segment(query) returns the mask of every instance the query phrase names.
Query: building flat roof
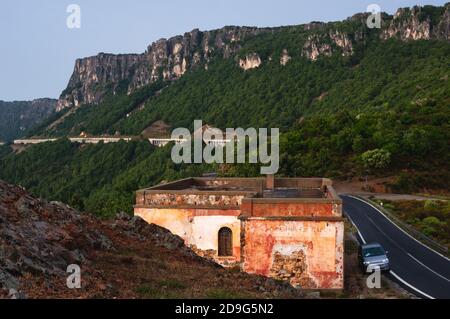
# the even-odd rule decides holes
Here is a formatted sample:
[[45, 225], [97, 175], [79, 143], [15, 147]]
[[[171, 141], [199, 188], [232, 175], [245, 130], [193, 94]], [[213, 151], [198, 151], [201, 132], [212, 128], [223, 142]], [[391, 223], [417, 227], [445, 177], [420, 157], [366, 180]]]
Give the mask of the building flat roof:
[[243, 195], [250, 198], [273, 199], [311, 199], [316, 200], [325, 199], [340, 200], [332, 187], [332, 180], [321, 178], [274, 178], [274, 189], [267, 189], [266, 178], [211, 178], [203, 177], [201, 178], [189, 178], [144, 189], [137, 191], [149, 194], [185, 194], [238, 195]]
[[325, 198], [325, 194], [320, 188], [314, 189], [305, 189], [285, 188], [276, 188], [273, 190], [265, 190], [263, 193], [263, 198]]

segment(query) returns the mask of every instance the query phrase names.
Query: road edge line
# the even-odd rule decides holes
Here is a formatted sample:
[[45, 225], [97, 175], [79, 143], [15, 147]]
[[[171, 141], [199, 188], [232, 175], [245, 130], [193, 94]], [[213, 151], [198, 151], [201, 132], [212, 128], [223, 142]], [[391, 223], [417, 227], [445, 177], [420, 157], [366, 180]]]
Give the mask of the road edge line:
[[362, 235], [355, 223], [353, 221], [349, 214], [344, 210], [344, 212], [345, 216], [349, 219], [351, 223], [356, 230], [358, 234], [358, 235], [362, 241], [364, 243], [362, 244], [367, 244], [366, 240], [365, 239]]
[[[425, 297], [429, 299], [437, 299], [427, 294], [410, 284], [399, 276], [393, 271], [389, 269], [389, 272], [392, 276], [411, 289]], [[353, 225], [356, 229], [362, 240], [365, 241], [360, 232], [358, 228], [349, 215], [344, 211], [345, 215], [347, 216]], [[366, 202], [358, 198], [349, 195], [345, 195], [359, 200], [365, 203]], [[366, 204], [370, 205], [371, 206], [378, 211], [380, 211], [378, 209], [369, 203]], [[383, 214], [383, 216], [387, 217]], [[391, 223], [390, 219], [388, 219]]]
[[411, 258], [419, 264], [433, 273], [437, 276], [447, 281], [448, 282], [450, 282], [450, 279], [449, 279], [444, 276], [440, 274], [436, 271], [432, 269], [423, 263], [411, 254], [409, 253], [407, 253], [410, 258]]
[[424, 247], [435, 253], [441, 257], [445, 259], [450, 262], [450, 258], [447, 257], [442, 254], [431, 248], [414, 237], [396, 224], [380, 210], [372, 204], [358, 197], [352, 196], [354, 195], [344, 195], [342, 196], [347, 196], [365, 203], [373, 208], [377, 211], [383, 216], [392, 224], [408, 236]]
[[405, 285], [429, 299], [437, 299], [423, 292], [410, 284], [403, 279], [394, 272], [391, 270], [388, 272], [395, 278], [401, 282]]

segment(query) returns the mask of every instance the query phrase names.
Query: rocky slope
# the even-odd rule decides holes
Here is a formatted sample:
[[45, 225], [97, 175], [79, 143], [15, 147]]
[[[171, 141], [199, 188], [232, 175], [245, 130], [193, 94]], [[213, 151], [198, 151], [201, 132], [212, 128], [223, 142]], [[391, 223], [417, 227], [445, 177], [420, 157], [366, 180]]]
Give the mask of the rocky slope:
[[0, 141], [9, 141], [23, 135], [26, 130], [52, 115], [55, 111], [57, 100], [51, 99], [38, 99], [31, 101], [22, 101], [8, 102], [0, 101]]
[[[337, 52], [345, 56], [353, 55], [355, 45], [365, 38], [369, 31], [365, 25], [367, 14], [358, 14], [344, 22], [349, 24], [351, 31], [347, 28], [341, 31], [336, 23], [321, 23], [317, 22], [299, 26], [275, 28], [237, 27], [233, 26], [206, 32], [196, 30], [168, 39], [161, 39], [150, 45], [145, 53], [117, 55], [102, 53], [96, 56], [77, 60], [73, 74], [66, 89], [61, 95], [57, 105], [59, 110], [84, 104], [98, 103], [104, 95], [107, 88], [115, 92], [126, 89], [128, 93], [159, 80], [176, 80], [189, 70], [198, 67], [207, 68], [209, 63], [216, 57], [223, 58], [234, 58], [239, 66], [245, 70], [257, 68], [264, 62], [256, 51], [240, 57], [240, 52], [247, 42], [263, 33], [274, 33], [298, 29], [304, 30], [304, 34], [299, 38], [298, 45], [302, 47], [302, 56], [314, 61], [320, 56], [330, 56]], [[394, 16], [384, 15], [382, 30], [373, 30], [379, 32], [381, 39], [397, 38], [403, 40], [437, 39], [450, 41], [450, 3], [438, 8], [429, 6], [399, 9]], [[287, 51], [280, 63], [284, 65], [292, 58]]]
[[[183, 244], [182, 239], [155, 225], [150, 225], [138, 218], [132, 218], [125, 214], [119, 214], [116, 219], [108, 222], [99, 220], [87, 214], [81, 214], [66, 205], [54, 202], [50, 203], [32, 197], [23, 189], [0, 181], [0, 298], [186, 298], [209, 297], [215, 298], [228, 297], [300, 297], [302, 292], [287, 285], [269, 279], [226, 270], [211, 262], [199, 257]], [[68, 276], [67, 267], [73, 264], [79, 265], [81, 269], [81, 289], [67, 289], [66, 281]]]
[[430, 14], [430, 6], [421, 7], [417, 6], [410, 8], [403, 8], [398, 10], [390, 23], [384, 31], [382, 35], [382, 39], [388, 39], [394, 37], [398, 38], [404, 41], [409, 40], [428, 40], [432, 39], [445, 40], [450, 40], [450, 5], [448, 2], [440, 11], [437, 16], [433, 14]]

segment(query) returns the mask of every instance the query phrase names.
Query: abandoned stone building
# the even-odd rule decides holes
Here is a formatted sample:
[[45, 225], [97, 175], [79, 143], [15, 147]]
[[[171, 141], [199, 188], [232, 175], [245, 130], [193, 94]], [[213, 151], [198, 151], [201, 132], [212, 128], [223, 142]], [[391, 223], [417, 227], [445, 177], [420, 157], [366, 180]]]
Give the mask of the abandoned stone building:
[[343, 289], [344, 245], [344, 224], [342, 216], [342, 202], [335, 192], [331, 180], [318, 178], [307, 179], [301, 178], [276, 178], [269, 176], [265, 178], [190, 178], [138, 191], [136, 195], [135, 215], [147, 221], [168, 229], [185, 240], [186, 244], [200, 255], [211, 258], [224, 266], [240, 266], [243, 271], [289, 281], [292, 285], [308, 289]]

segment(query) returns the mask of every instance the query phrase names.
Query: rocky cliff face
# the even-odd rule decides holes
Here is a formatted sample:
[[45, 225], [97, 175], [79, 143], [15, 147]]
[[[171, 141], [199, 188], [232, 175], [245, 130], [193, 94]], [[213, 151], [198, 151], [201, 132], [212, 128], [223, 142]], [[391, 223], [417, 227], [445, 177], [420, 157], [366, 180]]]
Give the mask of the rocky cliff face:
[[353, 42], [350, 38], [349, 34], [335, 30], [330, 30], [327, 34], [315, 35], [309, 35], [303, 47], [303, 56], [310, 60], [315, 61], [321, 56], [330, 56], [339, 51], [342, 56], [349, 56], [353, 54]]
[[334, 30], [324, 35], [313, 35], [309, 36], [303, 47], [303, 56], [313, 61], [317, 60], [319, 56], [331, 56], [335, 51], [333, 47], [339, 48], [343, 56], [349, 56], [353, 54], [353, 43], [349, 38], [348, 34]]
[[252, 69], [257, 68], [262, 64], [262, 60], [261, 59], [257, 53], [251, 53], [253, 54], [248, 54], [243, 58], [239, 60], [239, 66], [244, 70], [248, 70]]
[[282, 53], [282, 55], [280, 59], [280, 64], [283, 66], [287, 65], [287, 64], [292, 58], [289, 54], [287, 49], [284, 49]]
[[[203, 32], [196, 29], [181, 36], [159, 40], [149, 46], [144, 54], [129, 54], [121, 55], [103, 54], [93, 57], [77, 60], [74, 71], [67, 88], [62, 94], [57, 105], [58, 110], [83, 104], [99, 102], [104, 94], [106, 86], [114, 92], [123, 90], [129, 93], [158, 80], [172, 81], [182, 77], [188, 70], [198, 67], [208, 68], [208, 64], [213, 57], [228, 58], [235, 57], [247, 40], [262, 33], [277, 32], [283, 28], [227, 27], [222, 29]], [[442, 7], [419, 7], [400, 9], [393, 17], [383, 14], [383, 27], [380, 33], [381, 39], [397, 38], [404, 41], [409, 40], [450, 39], [450, 3]], [[345, 57], [354, 54], [355, 44], [363, 39], [367, 14], [357, 14], [347, 20], [353, 23], [361, 23], [362, 27], [358, 27], [352, 32], [339, 30], [333, 23], [329, 24], [314, 22], [304, 25], [305, 36], [298, 42], [302, 49], [302, 56], [312, 61], [338, 53]], [[246, 70], [256, 68], [265, 63], [256, 52], [252, 52], [237, 60], [237, 65]], [[285, 65], [294, 57], [283, 51], [280, 64]]]
[[101, 86], [110, 83], [114, 84], [116, 90], [121, 82], [126, 80], [133, 76], [137, 64], [142, 60], [142, 56], [133, 54], [123, 55], [115, 55], [102, 53], [96, 56], [76, 60], [74, 71], [71, 77], [67, 88], [62, 94], [57, 104], [58, 111], [66, 107], [75, 106], [87, 103], [95, 103], [101, 98], [103, 91]]
[[246, 27], [227, 27], [218, 30], [202, 32], [197, 29], [183, 35], [168, 39], [161, 39], [150, 45], [144, 54], [127, 54], [123, 55], [101, 54], [93, 57], [77, 60], [74, 71], [67, 88], [62, 94], [57, 105], [58, 110], [87, 103], [95, 103], [99, 101], [104, 93], [104, 85], [111, 84], [114, 91], [125, 88], [129, 93], [139, 88], [152, 83], [160, 79], [169, 81], [178, 79], [189, 69], [202, 65], [206, 67], [209, 61], [215, 56], [226, 58], [233, 56], [241, 49], [242, 41], [264, 32], [270, 32], [276, 29], [270, 29]]
[[437, 39], [446, 40], [450, 40], [450, 3], [447, 3], [445, 9], [445, 10], [439, 22], [433, 30], [433, 34]]
[[[443, 40], [450, 40], [450, 2], [440, 9], [444, 12], [443, 13], [437, 12], [433, 13], [439, 15], [438, 19], [432, 15], [423, 7], [416, 6], [412, 8], [403, 8], [398, 10], [395, 14], [391, 22], [382, 34], [382, 38], [386, 39], [395, 37], [404, 41], [409, 40], [428, 40], [432, 39]], [[433, 9], [435, 11], [439, 10]]]

